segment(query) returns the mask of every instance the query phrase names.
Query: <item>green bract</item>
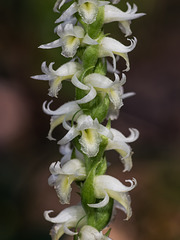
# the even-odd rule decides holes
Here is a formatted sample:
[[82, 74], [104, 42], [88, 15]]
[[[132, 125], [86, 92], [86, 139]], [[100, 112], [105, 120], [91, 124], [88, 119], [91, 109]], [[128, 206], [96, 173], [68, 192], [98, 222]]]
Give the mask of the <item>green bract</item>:
[[[78, 192], [81, 204], [67, 208], [54, 217], [48, 216], [53, 210], [45, 211], [44, 216], [46, 220], [54, 223], [50, 233], [52, 240], [58, 240], [64, 233], [71, 236], [76, 240], [111, 240], [109, 237], [110, 229], [103, 235], [102, 230], [109, 225], [116, 208], [118, 208], [125, 212], [128, 220], [131, 216], [131, 203], [129, 193], [136, 185], [135, 179], [124, 181], [130, 183], [130, 186], [126, 186], [117, 179], [106, 174], [108, 164], [106, 158], [105, 152], [109, 150], [114, 150], [119, 153], [119, 157], [124, 167], [124, 171], [130, 171], [132, 167], [132, 150], [129, 144], [137, 139], [139, 135], [139, 131], [133, 128], [129, 129], [130, 134], [127, 138], [118, 130], [111, 127], [111, 121], [118, 118], [120, 110], [124, 103], [124, 99], [134, 95], [134, 93], [124, 93], [124, 85], [127, 77], [116, 68], [116, 61], [124, 59], [126, 63], [126, 72], [130, 69], [128, 53], [132, 51], [135, 47], [137, 42], [137, 38], [126, 39], [130, 42], [128, 46], [115, 39], [108, 33], [104, 33], [103, 25], [112, 22], [118, 22], [120, 30], [127, 36], [131, 35], [130, 22], [133, 20], [144, 15], [143, 13], [137, 13], [137, 6], [127, 3], [127, 9], [125, 12], [114, 6], [109, 1], [91, 0], [79, 0], [75, 1], [57, 0], [55, 4], [54, 9], [59, 15], [56, 21], [57, 25], [54, 31], [58, 36], [56, 40], [47, 44], [43, 44], [39, 47], [43, 49], [61, 48], [61, 54], [69, 60], [54, 71], [53, 67], [54, 61], [47, 66], [46, 62], [43, 62], [41, 68], [43, 74], [34, 76], [31, 78], [50, 82], [49, 96], [57, 98], [60, 90], [63, 91], [63, 80], [70, 81], [75, 90], [75, 99], [73, 99], [54, 110], [50, 106], [52, 101], [43, 103], [43, 111], [47, 114], [51, 116], [48, 139], [52, 140], [56, 140], [53, 136], [53, 132], [59, 124], [65, 129], [66, 133], [61, 139], [57, 138], [62, 156], [61, 161], [53, 162], [50, 166], [51, 175], [48, 180], [49, 185], [54, 187], [61, 203], [64, 204], [69, 204], [71, 200], [72, 183], [75, 182], [78, 187]], [[62, 6], [64, 10], [60, 15], [59, 11]], [[112, 3], [118, 3], [118, 0], [113, 0]], [[108, 60], [109, 56], [112, 60], [112, 63]]]

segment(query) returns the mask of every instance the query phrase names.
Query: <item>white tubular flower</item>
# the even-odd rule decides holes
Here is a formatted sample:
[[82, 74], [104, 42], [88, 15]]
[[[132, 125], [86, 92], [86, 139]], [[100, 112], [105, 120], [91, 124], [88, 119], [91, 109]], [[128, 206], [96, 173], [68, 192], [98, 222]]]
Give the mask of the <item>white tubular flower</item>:
[[60, 37], [62, 42], [62, 52], [61, 54], [66, 57], [72, 57], [75, 55], [78, 48], [81, 42], [81, 41], [84, 37], [84, 30], [82, 27], [78, 26], [74, 26], [71, 24], [66, 24], [63, 30], [60, 24], [58, 30], [57, 28], [57, 33]]
[[128, 36], [132, 34], [130, 27], [131, 20], [138, 18], [146, 14], [142, 13], [136, 13], [137, 11], [137, 7], [134, 3], [132, 9], [129, 3], [127, 3], [127, 6], [128, 8], [126, 12], [121, 11], [120, 9], [114, 6], [110, 5], [106, 5], [104, 8], [104, 23], [108, 23], [112, 22], [117, 21], [119, 22], [119, 26], [122, 31], [125, 35], [126, 36]]
[[56, 70], [53, 69], [53, 66], [54, 62], [50, 63], [49, 67], [47, 67], [46, 62], [43, 62], [41, 66], [41, 69], [44, 74], [42, 75], [38, 75], [32, 76], [33, 79], [49, 81], [50, 88], [49, 91], [49, 96], [56, 97], [57, 97], [57, 95], [62, 86], [62, 81], [65, 80], [71, 79], [74, 74], [81, 69], [81, 65], [77, 62], [75, 62], [71, 61], [64, 64]]
[[103, 6], [109, 3], [110, 2], [105, 1], [91, 0], [79, 0], [78, 3], [74, 2], [68, 9], [64, 11], [62, 15], [55, 21], [55, 23], [59, 23], [65, 21], [66, 21], [70, 18], [78, 11], [82, 19], [85, 23], [89, 24], [93, 23], [96, 19], [97, 14], [98, 12], [98, 8], [101, 6]]
[[98, 231], [98, 230], [91, 226], [87, 225], [86, 225], [82, 227], [79, 234], [78, 240], [111, 240], [110, 238], [104, 235], [103, 234], [103, 233]]
[[136, 180], [133, 177], [133, 180], [126, 180], [126, 182], [130, 182], [131, 185], [130, 186], [126, 186], [122, 184], [119, 180], [111, 176], [107, 175], [102, 175], [98, 176], [95, 176], [93, 184], [96, 198], [100, 199], [102, 198], [104, 199], [100, 202], [96, 204], [88, 204], [89, 207], [98, 208], [99, 208], [103, 207], [107, 205], [109, 201], [109, 197], [113, 198], [121, 204], [125, 210], [127, 216], [126, 220], [130, 218], [132, 213], [130, 205], [131, 202], [129, 197], [128, 192], [132, 190], [137, 184]]
[[113, 58], [113, 60], [114, 72], [116, 69], [116, 60], [114, 56], [114, 54], [121, 56], [126, 62], [126, 69], [123, 71], [129, 71], [130, 67], [129, 61], [127, 53], [131, 51], [135, 48], [137, 41], [137, 40], [134, 36], [134, 39], [127, 39], [132, 43], [128, 46], [126, 46], [121, 43], [118, 41], [112, 38], [108, 37], [104, 37], [101, 42], [99, 46], [99, 57], [105, 57], [109, 56]]
[[57, 143], [62, 145], [66, 144], [79, 135], [81, 135], [79, 142], [81, 145], [81, 151], [89, 157], [93, 157], [96, 156], [99, 150], [99, 146], [102, 140], [101, 135], [105, 136], [109, 138], [112, 137], [110, 130], [105, 127], [99, 123], [97, 119], [93, 120], [90, 116], [85, 115], [81, 115], [77, 120], [77, 124], [75, 127], [75, 125], [70, 128], [68, 132], [68, 133]]
[[77, 232], [74, 232], [69, 229], [74, 228], [77, 226], [78, 223], [78, 227], [82, 227], [83, 225], [87, 224], [86, 214], [81, 205], [76, 205], [78, 206], [72, 206], [63, 210], [55, 217], [50, 217], [49, 214], [54, 211], [53, 210], [45, 211], [44, 214], [45, 219], [50, 222], [54, 223], [54, 225], [51, 230], [50, 233], [52, 240], [58, 240], [64, 233], [68, 235], [73, 236], [77, 234]]
[[[73, 117], [76, 113], [75, 120], [82, 112], [80, 108], [76, 102], [77, 101], [71, 101], [69, 102], [64, 104], [54, 111], [50, 109], [50, 105], [52, 102], [51, 100], [46, 107], [46, 102], [47, 104], [46, 100], [43, 104], [43, 110], [46, 114], [50, 115], [54, 115], [51, 117], [50, 124], [50, 129], [48, 135], [48, 139], [51, 140], [56, 140], [56, 139], [52, 137], [52, 133], [55, 128], [62, 123], [63, 123], [64, 120], [69, 121], [67, 120], [72, 120]], [[76, 114], [77, 113], [79, 114]]]
[[131, 156], [132, 154], [132, 150], [130, 146], [126, 143], [133, 142], [139, 137], [139, 131], [136, 129], [132, 128], [128, 129], [130, 130], [130, 135], [127, 137], [125, 137], [122, 133], [115, 129], [111, 128], [110, 130], [113, 135], [113, 139], [108, 139], [108, 145], [106, 146], [106, 150], [115, 150], [120, 154], [120, 158], [124, 166], [124, 172], [126, 171], [130, 171], [132, 167], [132, 160]]
[[93, 73], [93, 74], [88, 75], [84, 80], [85, 83], [91, 85], [98, 91], [107, 93], [112, 104], [113, 104], [114, 108], [119, 110], [122, 105], [123, 105], [122, 100], [123, 89], [122, 86], [126, 81], [126, 77], [123, 73], [122, 77], [121, 81], [118, 76], [115, 72], [115, 81], [110, 80], [108, 77], [102, 75], [97, 73]]
[[57, 34], [61, 38], [50, 43], [39, 46], [39, 48], [45, 49], [49, 49], [59, 47], [61, 46], [62, 48], [62, 52], [61, 54], [66, 57], [72, 57], [75, 55], [78, 48], [80, 44], [80, 40], [84, 38], [84, 30], [82, 27], [78, 26], [73, 26], [73, 24], [66, 24], [64, 27], [60, 24], [57, 29]]
[[[111, 102], [112, 103], [115, 110], [119, 110], [122, 105], [123, 105], [122, 100], [123, 90], [122, 86], [125, 82], [126, 81], [126, 77], [123, 73], [122, 77], [121, 81], [118, 76], [115, 72], [115, 81], [110, 80], [109, 78], [100, 74], [96, 73], [94, 73], [87, 75], [84, 79], [84, 84], [80, 82], [76, 76], [75, 74], [72, 79], [72, 83], [77, 87], [83, 90], [91, 90], [93, 87], [96, 92], [107, 93]], [[94, 94], [94, 99], [96, 95], [97, 94]], [[92, 99], [93, 98], [90, 98], [90, 102]], [[81, 101], [82, 103], [82, 98]]]
[[76, 159], [71, 159], [71, 160], [65, 163], [61, 168], [60, 163], [60, 162], [55, 163], [55, 162], [51, 164], [49, 169], [52, 175], [49, 177], [48, 182], [50, 186], [53, 186], [56, 191], [61, 203], [64, 204], [68, 204], [70, 201], [71, 189], [72, 191], [71, 185], [74, 180], [84, 180], [86, 176], [86, 172], [84, 164], [82, 160]]
[[86, 33], [86, 36], [84, 30], [82, 27], [78, 26], [73, 26], [73, 24], [69, 23], [68, 23], [64, 26], [64, 28], [62, 24], [59, 25], [56, 30], [57, 30], [57, 34], [61, 38], [50, 43], [39, 46], [39, 48], [45, 49], [49, 49], [59, 47], [61, 46], [62, 48], [62, 52], [61, 54], [65, 57], [70, 58], [68, 57], [73, 57], [76, 53], [81, 43], [83, 44], [87, 44], [91, 45], [93, 44], [97, 44], [97, 42], [89, 37]]

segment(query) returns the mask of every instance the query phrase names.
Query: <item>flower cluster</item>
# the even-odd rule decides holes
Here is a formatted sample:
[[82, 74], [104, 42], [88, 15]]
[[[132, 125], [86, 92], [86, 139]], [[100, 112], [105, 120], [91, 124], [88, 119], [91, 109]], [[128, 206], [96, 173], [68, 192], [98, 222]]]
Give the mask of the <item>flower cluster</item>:
[[[126, 81], [126, 74], [119, 72], [116, 68], [116, 64], [119, 59], [124, 59], [126, 66], [123, 72], [129, 71], [130, 67], [128, 55], [136, 46], [137, 40], [134, 36], [128, 39], [129, 45], [125, 45], [104, 33], [103, 28], [104, 24], [112, 22], [117, 22], [121, 31], [126, 37], [132, 34], [130, 27], [131, 21], [144, 15], [143, 13], [137, 13], [137, 6], [127, 3], [127, 9], [125, 12], [114, 6], [108, 1], [94, 0], [72, 0], [71, 2], [64, 0], [57, 0], [54, 7], [54, 11], [59, 13], [61, 6], [65, 9], [56, 22], [58, 25], [54, 28], [59, 38], [52, 42], [42, 45], [38, 48], [48, 49], [61, 47], [63, 56], [71, 59], [55, 70], [53, 66], [53, 62], [48, 65], [44, 61], [41, 67], [43, 74], [34, 76], [32, 78], [42, 80], [49, 81], [49, 96], [58, 98], [58, 94], [63, 85], [63, 80], [71, 81], [76, 93], [75, 99], [66, 103], [55, 110], [51, 110], [51, 102], [44, 102], [43, 107], [44, 112], [51, 116], [50, 125], [48, 136], [49, 140], [56, 140], [53, 136], [53, 132], [56, 127], [62, 124], [67, 132], [63, 138], [59, 139], [57, 143], [60, 145], [61, 161], [53, 162], [50, 166], [50, 171], [51, 175], [48, 180], [49, 185], [54, 188], [61, 204], [69, 204], [71, 199], [72, 183], [74, 182], [78, 185], [81, 202], [77, 205], [66, 208], [55, 217], [51, 217], [52, 210], [43, 212], [46, 220], [55, 223], [50, 233], [53, 240], [58, 240], [64, 233], [74, 237], [74, 240], [94, 240], [109, 239], [109, 230], [106, 233], [101, 231], [110, 223], [116, 207], [123, 210], [127, 216], [126, 219], [130, 218], [132, 213], [129, 193], [137, 184], [135, 179], [127, 180], [125, 185], [117, 179], [106, 174], [107, 166], [107, 161], [104, 153], [109, 150], [114, 150], [118, 152], [125, 171], [130, 171], [132, 167], [132, 150], [129, 144], [137, 139], [139, 135], [139, 131], [133, 128], [129, 129], [130, 133], [128, 137], [124, 136], [121, 132], [111, 127], [111, 121], [118, 118], [119, 112], [125, 98], [134, 95], [134, 93], [124, 93], [123, 86]], [[107, 77], [107, 72], [114, 75], [111, 78]], [[108, 56], [112, 61], [112, 65], [107, 59]], [[105, 119], [109, 120], [104, 124]], [[113, 4], [119, 2], [115, 0]]]

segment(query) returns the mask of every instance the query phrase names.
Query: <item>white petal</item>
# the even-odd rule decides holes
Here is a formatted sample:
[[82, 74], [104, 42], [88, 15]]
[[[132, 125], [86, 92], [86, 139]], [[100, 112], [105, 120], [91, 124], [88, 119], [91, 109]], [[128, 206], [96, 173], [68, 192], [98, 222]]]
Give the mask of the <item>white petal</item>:
[[62, 42], [61, 39], [58, 39], [50, 43], [40, 45], [39, 48], [43, 49], [47, 49], [56, 48], [62, 46]]
[[135, 95], [137, 93], [133, 92], [128, 92], [130, 93], [125, 93], [122, 95], [122, 99], [125, 99]]
[[90, 207], [95, 208], [101, 208], [107, 205], [109, 201], [109, 194], [108, 196], [107, 192], [105, 192], [105, 196], [103, 200], [101, 202], [94, 204], [86, 204]]
[[55, 79], [54, 78], [54, 76], [50, 75], [34, 75], [36, 76], [31, 76], [32, 79], [40, 80], [44, 80], [47, 81]]
[[79, 7], [78, 11], [83, 21], [84, 22], [88, 24], [89, 24], [93, 23], [96, 19], [98, 11], [98, 2], [94, 0], [80, 0], [79, 3]]
[[80, 139], [79, 140], [80, 145], [81, 143], [81, 148], [82, 152], [88, 156], [88, 157], [92, 157], [96, 156], [99, 151], [99, 146], [102, 140], [97, 130], [95, 129], [87, 129], [83, 131], [82, 130], [82, 135]]
[[86, 85], [79, 81], [76, 75], [76, 73], [72, 78], [71, 82], [72, 82], [73, 85], [80, 89], [85, 90], [90, 90], [90, 87]]
[[99, 175], [101, 176], [96, 176], [94, 179], [94, 183], [96, 195], [99, 198], [101, 198], [101, 196], [104, 196], [104, 190], [107, 191], [123, 192], [127, 192], [133, 189], [136, 185], [137, 184], [135, 179], [131, 180], [128, 180], [132, 183], [131, 184], [130, 186], [126, 186], [122, 184], [119, 180], [111, 176], [107, 175]]
[[129, 36], [133, 33], [132, 32], [130, 28], [131, 21], [121, 21], [121, 23], [120, 21], [118, 25], [121, 30], [125, 35], [125, 37]]
[[52, 210], [48, 211], [46, 211], [44, 212], [44, 216], [46, 220], [51, 222], [54, 223], [63, 223], [67, 222], [71, 220], [72, 222], [72, 220], [77, 221], [85, 215], [85, 213], [81, 205], [76, 205], [78, 206], [72, 206], [67, 208], [62, 211], [55, 217], [51, 217], [50, 218], [49, 213], [53, 212]]
[[61, 159], [61, 166], [62, 166], [68, 161], [71, 159], [72, 151], [72, 149], [70, 147], [70, 143], [68, 143], [68, 144], [60, 146], [59, 151], [63, 156]]
[[111, 128], [111, 131], [114, 137], [114, 139], [112, 140], [117, 141], [122, 141], [129, 142], [133, 142], [137, 140], [139, 136], [139, 131], [137, 129], [133, 128], [129, 128], [130, 134], [128, 137], [126, 137], [119, 131], [113, 128]]
[[48, 74], [46, 75], [50, 74], [49, 68], [47, 67], [46, 62], [45, 60], [41, 65], [41, 69], [43, 73]]
[[78, 237], [78, 240], [111, 240], [111, 239], [104, 235], [102, 234], [104, 233], [100, 232], [95, 228], [91, 226], [87, 225], [86, 225], [82, 227], [79, 234], [80, 237]]
[[74, 57], [74, 55], [75, 55], [78, 48], [80, 44], [80, 40], [77, 38], [73, 36], [68, 36], [64, 38], [63, 41], [62, 48], [62, 52], [61, 54], [65, 57], [69, 58], [70, 57]]
[[109, 88], [113, 82], [113, 81], [108, 78], [109, 77], [104, 76], [101, 74], [95, 73], [93, 73], [88, 75], [84, 78], [84, 82], [87, 83], [91, 84], [93, 87], [103, 89]]
[[60, 9], [62, 5], [65, 5], [63, 4], [67, 1], [65, 0], [57, 0], [54, 6], [53, 11], [55, 12], [59, 12], [58, 9]]
[[77, 120], [77, 129], [78, 131], [82, 131], [89, 128], [93, 128], [94, 124], [94, 121], [90, 115], [81, 115]]
[[83, 97], [82, 99], [76, 100], [76, 103], [81, 104], [89, 102], [95, 98], [97, 94], [96, 90], [91, 86], [91, 88], [88, 94]]
[[52, 137], [52, 133], [55, 128], [59, 125], [62, 124], [63, 120], [64, 122], [65, 115], [60, 115], [59, 117], [55, 116], [52, 116], [50, 122], [50, 130], [49, 130], [47, 138], [50, 140], [56, 140], [56, 139]]
[[135, 48], [137, 41], [137, 40], [134, 36], [134, 39], [127, 39], [132, 43], [128, 46], [126, 46], [121, 43], [118, 41], [112, 38], [108, 37], [104, 37], [101, 42], [101, 46], [106, 49], [113, 52], [115, 54], [123, 53], [127, 53], [131, 51]]
[[[73, 236], [78, 234], [78, 232], [74, 232], [69, 229], [66, 225], [65, 223], [64, 225], [64, 233], [68, 235]], [[75, 226], [71, 226], [71, 227], [75, 227], [76, 225]]]
[[79, 135], [79, 133], [74, 126], [68, 131], [68, 132], [62, 139], [58, 141], [58, 144], [62, 145], [66, 144], [72, 140], [77, 136]]
[[55, 71], [56, 75], [67, 79], [67, 78], [71, 78], [75, 73], [81, 69], [81, 65], [77, 62], [73, 62], [71, 61], [69, 62], [68, 62], [64, 64]]
[[127, 214], [127, 218], [124, 220], [128, 220], [131, 216], [132, 214], [131, 205], [131, 200], [129, 194], [126, 192], [122, 192], [108, 191], [109, 196], [117, 201], [121, 204], [124, 209], [122, 210]]
[[[114, 67], [112, 65], [108, 60], [107, 63], [107, 71], [111, 73], [114, 73]], [[115, 70], [115, 71], [118, 75], [120, 72], [117, 70]]]
[[75, 1], [68, 9], [64, 11], [62, 15], [55, 21], [55, 23], [59, 23], [64, 21], [68, 19], [75, 13], [78, 11], [77, 3]]
[[83, 39], [82, 43], [90, 45], [96, 45], [99, 43], [93, 39], [92, 39], [87, 33]]
[[54, 101], [50, 101], [47, 105], [47, 108], [46, 105], [47, 101], [46, 100], [43, 104], [43, 110], [46, 114], [51, 115], [58, 115], [56, 116], [67, 114], [71, 112], [75, 113], [76, 112], [80, 110], [80, 108], [76, 102], [75, 101], [71, 101], [64, 104], [57, 109], [55, 110], [51, 110], [50, 108], [50, 104]]
[[120, 9], [114, 6], [110, 5], [106, 5], [104, 9], [104, 23], [107, 23], [115, 21], [127, 21], [135, 19], [140, 17], [146, 14], [143, 13], [135, 13], [137, 12], [133, 10], [129, 4], [130, 8], [127, 12], [124, 12], [120, 10]]
[[109, 51], [109, 50], [104, 48], [104, 47], [100, 45], [99, 48], [99, 56], [100, 58], [105, 57], [111, 57], [113, 60], [113, 72], [117, 71], [116, 70], [116, 59], [113, 53], [111, 52], [113, 51]]

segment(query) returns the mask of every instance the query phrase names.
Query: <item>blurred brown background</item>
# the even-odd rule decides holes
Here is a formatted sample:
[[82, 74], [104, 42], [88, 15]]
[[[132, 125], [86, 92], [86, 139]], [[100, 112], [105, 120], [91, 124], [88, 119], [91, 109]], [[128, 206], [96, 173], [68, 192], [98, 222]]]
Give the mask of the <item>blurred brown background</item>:
[[[118, 240], [180, 240], [180, 166], [179, 162], [180, 152], [180, 113], [179, 109], [180, 91], [180, 64], [179, 51], [180, 33], [179, 28], [180, 24], [179, 15], [180, 4], [179, 0], [162, 0], [156, 1], [136, 0], [140, 12], [146, 12], [147, 16], [133, 21], [132, 26], [133, 34], [138, 38], [138, 44], [135, 50], [129, 54], [132, 69], [127, 74], [127, 82], [125, 86], [125, 91], [135, 91], [137, 95], [124, 101], [125, 105], [121, 111], [119, 119], [112, 124], [125, 134], [128, 134], [128, 127], [138, 128], [141, 134], [139, 140], [132, 144], [133, 149], [135, 153], [133, 157], [134, 167], [130, 173], [122, 173], [122, 166], [118, 159], [118, 155], [111, 152], [107, 154], [109, 160], [112, 164], [109, 168], [109, 174], [112, 174], [122, 180], [133, 177], [137, 178], [138, 186], [131, 193], [132, 200], [133, 216], [129, 221], [122, 221], [125, 217], [123, 213], [119, 211], [116, 219], [112, 226], [112, 238]], [[60, 54], [61, 49], [47, 50], [36, 49], [41, 44], [55, 40], [57, 36], [53, 33], [54, 21], [60, 16], [52, 11], [54, 1], [50, 0], [45, 1], [31, 0], [26, 1], [20, 0], [3, 0], [0, 7], [0, 48], [1, 52], [0, 63], [0, 183], [1, 190], [0, 205], [0, 240], [49, 239], [49, 231], [51, 224], [46, 222], [43, 217], [43, 211], [53, 209], [58, 213], [62, 207], [59, 203], [54, 190], [48, 186], [47, 181], [49, 174], [48, 167], [52, 161], [58, 161], [60, 157], [56, 143], [48, 141], [46, 137], [49, 127], [49, 117], [42, 112], [42, 103], [47, 99], [48, 83], [30, 79], [30, 75], [41, 74], [40, 65], [45, 60], [49, 63], [55, 61], [58, 68], [65, 60]], [[53, 104], [54, 108], [73, 98], [74, 91], [70, 83], [65, 82], [57, 100]], [[126, 44], [128, 44], [123, 35], [117, 29], [117, 23], [105, 26], [106, 32], [110, 32], [114, 29], [112, 36]], [[55, 133], [60, 138], [65, 132], [60, 126]], [[125, 1], [121, 0], [120, 4], [125, 11]], [[73, 202], [77, 202], [78, 198], [75, 192]]]

